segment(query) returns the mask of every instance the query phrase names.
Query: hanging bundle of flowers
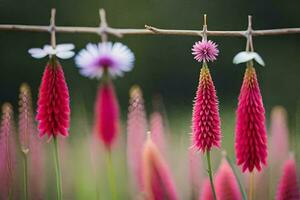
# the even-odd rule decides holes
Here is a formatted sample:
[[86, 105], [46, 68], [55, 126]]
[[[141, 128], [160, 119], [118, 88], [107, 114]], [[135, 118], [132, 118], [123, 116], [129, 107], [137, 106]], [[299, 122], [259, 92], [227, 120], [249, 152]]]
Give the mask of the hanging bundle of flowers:
[[80, 73], [85, 77], [101, 79], [95, 103], [95, 110], [94, 129], [96, 134], [97, 134], [108, 150], [110, 150], [117, 137], [119, 129], [119, 107], [112, 80], [112, 78], [123, 75], [124, 72], [130, 71], [133, 67], [134, 59], [134, 55], [128, 47], [120, 43], [103, 42], [98, 44], [88, 44], [85, 49], [81, 50], [76, 57], [75, 61], [80, 70]]

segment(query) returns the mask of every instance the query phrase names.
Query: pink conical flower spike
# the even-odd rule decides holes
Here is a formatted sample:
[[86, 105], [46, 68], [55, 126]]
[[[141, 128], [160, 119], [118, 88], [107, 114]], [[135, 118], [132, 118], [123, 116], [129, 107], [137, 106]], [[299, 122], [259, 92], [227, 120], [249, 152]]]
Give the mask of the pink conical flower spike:
[[216, 192], [219, 200], [242, 200], [242, 197], [238, 187], [238, 184], [231, 168], [225, 158], [223, 158], [220, 166], [217, 172], [215, 180], [216, 188]]
[[[223, 158], [219, 168], [214, 178], [215, 182], [216, 191], [217, 199], [220, 200], [242, 200], [242, 196], [239, 190], [237, 181], [236, 180], [232, 170], [225, 158]], [[209, 179], [206, 179], [203, 185], [202, 194], [201, 192], [200, 200], [213, 200], [213, 195], [211, 187], [209, 181]]]
[[38, 128], [40, 132], [40, 136], [47, 134], [49, 138], [58, 136], [60, 134], [63, 136], [68, 136], [69, 123], [70, 117], [69, 97], [69, 93], [62, 68], [60, 64], [56, 58], [52, 57], [47, 65], [45, 70], [43, 76], [39, 92], [38, 105], [37, 115], [36, 118], [39, 123]]
[[198, 88], [196, 95], [193, 111], [192, 127], [193, 135], [192, 134], [193, 146], [194, 148], [203, 152], [210, 151], [213, 146], [220, 147], [221, 143], [221, 137], [220, 120], [218, 106], [218, 102], [215, 87], [208, 68], [207, 64], [204, 63], [201, 70]]
[[150, 119], [150, 124], [151, 136], [154, 143], [159, 147], [160, 151], [164, 153], [166, 149], [165, 134], [165, 129], [162, 116], [161, 115], [159, 112], [155, 112], [151, 114]]
[[283, 169], [281, 179], [279, 183], [279, 184], [276, 196], [276, 200], [299, 200], [300, 198], [300, 194], [299, 181], [298, 183], [299, 178], [297, 174], [296, 162], [293, 156], [291, 156], [285, 163]]
[[158, 149], [149, 136], [144, 146], [143, 157], [143, 176], [146, 199], [153, 200], [165, 200], [163, 199], [173, 200], [178, 199], [173, 181], [171, 178], [170, 172], [167, 166]]
[[30, 144], [30, 135], [32, 134], [36, 134], [36, 130], [35, 132], [33, 132], [34, 126], [34, 120], [32, 107], [32, 103], [30, 87], [25, 83], [23, 83], [20, 88], [19, 103], [19, 138], [22, 152], [26, 154], [29, 150]]
[[130, 91], [130, 96], [128, 112], [127, 129], [127, 149], [128, 163], [131, 176], [133, 176], [138, 187], [141, 191], [143, 189], [142, 170], [142, 154], [143, 146], [145, 139], [147, 127], [146, 115], [144, 106], [144, 102], [141, 89], [137, 86], [133, 86]]
[[13, 192], [14, 188], [14, 184], [16, 171], [15, 172], [16, 167], [15, 163], [16, 155], [15, 133], [15, 129], [13, 117], [13, 109], [10, 103], [5, 103], [2, 107], [2, 117], [0, 129], [0, 185], [0, 195], [1, 199], [7, 199], [12, 198], [11, 196]]
[[110, 150], [117, 137], [119, 129], [119, 108], [118, 103], [113, 84], [110, 80], [104, 80], [99, 87], [96, 101], [95, 106], [95, 130], [100, 139], [104, 144], [107, 149]]
[[199, 200], [214, 200], [214, 199], [210, 183], [209, 179], [208, 178], [206, 179], [205, 180], [203, 184], [201, 194], [199, 198]]
[[271, 122], [270, 131], [271, 135], [270, 140], [270, 162], [278, 164], [280, 161], [280, 163], [285, 160], [289, 153], [289, 140], [288, 142], [289, 136], [289, 132], [287, 124], [287, 114], [286, 110], [282, 107], [281, 106], [277, 106], [272, 109], [271, 116]]
[[247, 66], [244, 77], [243, 83], [241, 88], [240, 93], [237, 111], [236, 134], [235, 143], [235, 147], [237, 160], [237, 164], [242, 166], [242, 170], [243, 172], [247, 170], [251, 172], [253, 171], [254, 167], [259, 171], [261, 170], [261, 164], [266, 165], [267, 161], [267, 137], [265, 123], [265, 112], [257, 78], [255, 69], [251, 61]]

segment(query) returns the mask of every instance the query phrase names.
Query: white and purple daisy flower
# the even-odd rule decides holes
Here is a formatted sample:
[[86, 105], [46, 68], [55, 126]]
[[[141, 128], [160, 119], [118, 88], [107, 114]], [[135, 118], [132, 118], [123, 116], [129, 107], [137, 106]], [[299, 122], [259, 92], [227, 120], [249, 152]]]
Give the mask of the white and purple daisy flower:
[[94, 44], [88, 43], [85, 49], [81, 50], [75, 58], [75, 62], [80, 69], [80, 73], [84, 76], [91, 78], [95, 78], [100, 79], [102, 76], [105, 69], [107, 70], [109, 74], [113, 77], [118, 76], [122, 76], [124, 72], [130, 71], [133, 67], [134, 62], [135, 58], [133, 52], [126, 46], [118, 42], [114, 44], [110, 42], [103, 42], [105, 43]]
[[199, 62], [207, 62], [211, 61], [211, 62], [215, 60], [219, 53], [219, 51], [217, 48], [218, 45], [212, 41], [210, 40], [206, 41], [206, 40], [202, 41], [199, 41], [194, 44], [192, 50], [192, 54], [194, 55], [194, 59], [198, 61]]

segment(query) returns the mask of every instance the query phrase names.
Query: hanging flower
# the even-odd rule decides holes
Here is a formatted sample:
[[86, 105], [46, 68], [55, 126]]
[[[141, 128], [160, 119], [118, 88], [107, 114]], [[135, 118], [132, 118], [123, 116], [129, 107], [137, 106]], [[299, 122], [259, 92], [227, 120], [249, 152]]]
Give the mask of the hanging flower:
[[220, 120], [218, 106], [218, 102], [215, 87], [207, 65], [203, 63], [203, 66], [201, 70], [200, 75], [199, 83], [195, 99], [193, 111], [192, 126], [192, 132], [193, 147], [203, 152], [210, 151], [213, 146], [220, 147], [221, 143], [221, 137]]
[[127, 152], [129, 169], [132, 175], [135, 179], [136, 184], [141, 191], [143, 189], [142, 170], [142, 151], [147, 129], [146, 112], [145, 114], [144, 102], [141, 89], [137, 86], [133, 86], [130, 90], [130, 96], [128, 112], [127, 129]]
[[210, 40], [207, 41], [205, 40], [201, 41], [199, 41], [194, 44], [192, 50], [192, 54], [194, 55], [194, 59], [198, 61], [199, 62], [207, 62], [211, 61], [211, 62], [215, 61], [219, 53], [219, 51], [217, 48], [218, 45], [214, 42]]
[[58, 46], [57, 44], [55, 50], [52, 46], [48, 45], [43, 45], [45, 46], [41, 49], [42, 48], [32, 48], [27, 51], [31, 54], [31, 56], [37, 59], [40, 59], [45, 57], [48, 56], [56, 55], [59, 58], [63, 59], [67, 59], [73, 57], [75, 53], [72, 50], [76, 47], [72, 44], [59, 44]]
[[156, 145], [154, 144], [149, 135], [149, 137], [144, 145], [143, 158], [143, 172], [144, 176], [143, 176], [145, 191], [146, 199], [153, 200], [164, 200], [162, 199], [174, 200], [178, 199], [173, 181], [171, 178], [170, 172]]
[[70, 118], [69, 93], [67, 85], [65, 79], [63, 70], [60, 64], [56, 58], [52, 57], [48, 63], [45, 69], [39, 91], [38, 104], [37, 114], [36, 118], [39, 123], [38, 128], [40, 132], [41, 137], [47, 134], [49, 138], [58, 136], [60, 134], [63, 136], [68, 136], [69, 122]]
[[119, 108], [113, 84], [110, 80], [106, 80], [99, 87], [96, 101], [95, 106], [95, 130], [99, 137], [103, 142], [107, 148], [108, 149], [110, 150], [112, 145], [116, 138], [119, 130]]
[[109, 74], [113, 77], [118, 76], [122, 76], [124, 72], [130, 71], [133, 67], [134, 59], [135, 61], [134, 55], [130, 49], [126, 46], [118, 42], [114, 44], [110, 42], [103, 42], [105, 43], [93, 44], [89, 43], [86, 47], [86, 49], [81, 50], [77, 56], [76, 55], [75, 61], [79, 68], [82, 75], [91, 78], [96, 78], [100, 79], [103, 75], [104, 71], [107, 70]]
[[265, 112], [257, 78], [255, 69], [252, 62], [248, 62], [244, 77], [243, 83], [241, 89], [238, 101], [237, 116], [236, 128], [235, 147], [237, 160], [237, 164], [242, 166], [243, 173], [248, 169], [251, 173], [255, 166], [258, 171], [262, 170], [261, 169], [261, 163], [266, 165], [267, 159], [267, 137], [265, 123]]
[[9, 196], [14, 190], [14, 184], [16, 176], [16, 164], [15, 166], [16, 156], [15, 129], [13, 115], [13, 109], [10, 103], [5, 103], [2, 107], [2, 116], [0, 128], [0, 184], [0, 199], [8, 199], [11, 197]]
[[276, 196], [276, 200], [299, 200], [300, 198], [300, 191], [297, 172], [296, 163], [292, 155], [291, 158], [290, 158], [285, 162], [282, 175], [279, 184]]

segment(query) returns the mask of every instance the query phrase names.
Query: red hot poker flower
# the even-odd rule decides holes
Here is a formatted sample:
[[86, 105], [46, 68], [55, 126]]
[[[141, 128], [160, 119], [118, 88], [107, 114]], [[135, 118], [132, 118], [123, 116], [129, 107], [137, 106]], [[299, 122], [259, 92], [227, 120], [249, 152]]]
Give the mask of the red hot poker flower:
[[29, 150], [30, 142], [30, 135], [34, 133], [36, 133], [36, 131], [32, 131], [35, 129], [33, 113], [32, 107], [32, 103], [30, 87], [25, 83], [23, 83], [20, 88], [19, 103], [19, 138], [22, 152], [26, 154]]
[[150, 119], [150, 125], [151, 135], [154, 143], [157, 145], [161, 152], [165, 153], [166, 150], [165, 129], [162, 115], [158, 112], [155, 112], [151, 114]]
[[131, 174], [135, 179], [136, 184], [141, 191], [143, 189], [142, 170], [142, 154], [143, 144], [145, 139], [147, 127], [146, 115], [144, 106], [144, 102], [142, 93], [141, 89], [137, 86], [133, 86], [130, 91], [130, 99], [128, 111], [127, 130], [127, 145], [128, 167]]
[[119, 129], [119, 108], [118, 103], [113, 84], [110, 80], [104, 80], [102, 84], [101, 84], [99, 88], [95, 105], [95, 130], [99, 137], [103, 142], [106, 147], [106, 148], [110, 150], [115, 140], [116, 140]]
[[239, 190], [238, 185], [232, 170], [227, 161], [223, 158], [223, 159], [216, 175], [216, 179], [215, 177], [216, 183], [216, 192], [219, 200], [241, 200], [242, 198], [241, 194]]
[[294, 158], [291, 158], [287, 160], [284, 165], [283, 172], [278, 188], [278, 190], [276, 196], [276, 200], [298, 200], [300, 199], [299, 184], [298, 180], [296, 164]]
[[266, 165], [267, 159], [267, 137], [265, 123], [265, 112], [257, 78], [255, 68], [253, 67], [253, 63], [248, 63], [247, 69], [246, 69], [242, 86], [240, 92], [239, 101], [237, 111], [236, 134], [235, 143], [235, 147], [237, 160], [237, 164], [242, 166], [243, 173], [248, 169], [251, 173], [255, 166], [258, 171], [262, 170], [261, 169], [261, 163]]
[[[223, 158], [223, 159], [219, 168], [214, 178], [216, 185], [216, 189], [217, 199], [220, 200], [241, 200], [242, 198], [241, 194], [239, 190], [237, 181], [236, 180], [232, 170], [227, 161]], [[209, 180], [210, 179], [206, 179], [204, 183], [202, 189], [203, 187], [202, 192], [200, 196], [200, 200], [214, 200], [213, 195]]]
[[143, 171], [144, 177], [143, 177], [146, 199], [153, 200], [162, 200], [166, 199], [170, 200], [174, 200], [178, 199], [173, 181], [171, 178], [170, 172], [167, 166], [156, 145], [152, 141], [150, 137], [149, 137], [146, 142], [144, 146], [143, 157]]
[[271, 115], [270, 126], [270, 156], [270, 163], [278, 165], [278, 163], [282, 163], [288, 156], [289, 152], [289, 134], [287, 118], [287, 114], [286, 110], [282, 107], [281, 106], [277, 106], [272, 109]]
[[13, 111], [12, 107], [9, 103], [5, 103], [2, 108], [2, 117], [0, 129], [0, 185], [0, 199], [9, 199], [9, 195], [11, 194], [14, 189], [14, 181], [16, 177], [15, 174], [15, 169], [16, 167], [15, 162], [16, 150], [15, 135], [15, 130], [13, 116]]
[[37, 114], [36, 118], [39, 123], [38, 128], [40, 132], [41, 137], [47, 134], [49, 138], [58, 136], [60, 134], [63, 136], [68, 136], [69, 122], [70, 118], [69, 93], [67, 85], [65, 80], [64, 73], [60, 64], [56, 58], [51, 58], [45, 69], [42, 80], [39, 92], [38, 105]]
[[192, 138], [193, 142], [193, 147], [203, 152], [210, 151], [213, 146], [220, 147], [221, 143], [221, 137], [220, 120], [218, 106], [218, 102], [215, 87], [212, 79], [207, 65], [203, 63], [203, 66], [201, 70], [199, 83], [194, 105], [193, 111], [192, 128], [193, 134]]
[[214, 199], [210, 183], [209, 179], [207, 177], [203, 183], [202, 190], [200, 195], [199, 200], [214, 200]]

